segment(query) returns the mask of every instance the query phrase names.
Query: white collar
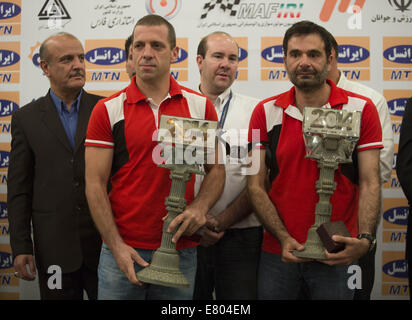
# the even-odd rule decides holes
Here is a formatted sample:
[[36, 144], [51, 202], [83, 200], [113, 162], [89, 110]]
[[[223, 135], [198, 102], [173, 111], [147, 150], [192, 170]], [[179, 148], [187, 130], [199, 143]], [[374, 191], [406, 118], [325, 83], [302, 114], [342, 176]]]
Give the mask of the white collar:
[[229, 86], [223, 93], [218, 96], [214, 104], [215, 108], [219, 109], [223, 108], [222, 107], [229, 97], [231, 90], [231, 89]]

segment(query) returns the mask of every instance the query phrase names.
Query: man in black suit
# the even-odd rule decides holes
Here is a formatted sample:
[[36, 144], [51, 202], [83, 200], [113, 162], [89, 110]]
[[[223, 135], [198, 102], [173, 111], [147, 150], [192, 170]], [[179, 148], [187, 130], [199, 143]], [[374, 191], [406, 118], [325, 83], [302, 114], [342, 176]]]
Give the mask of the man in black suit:
[[[85, 83], [85, 67], [83, 46], [77, 38], [67, 33], [59, 33], [46, 39], [40, 47], [40, 67], [50, 81], [50, 89], [46, 96], [30, 103], [13, 113], [11, 125], [12, 137], [8, 176], [8, 212], [10, 227], [10, 241], [14, 259], [15, 275], [24, 280], [34, 280], [37, 266], [41, 299], [83, 299], [83, 290], [86, 290], [89, 299], [97, 299], [97, 268], [101, 244], [101, 239], [90, 215], [85, 195], [85, 184], [84, 141], [90, 114], [94, 106], [101, 97], [87, 93], [82, 89]], [[33, 227], [34, 251], [31, 233], [31, 223]]]
[[[406, 103], [404, 115], [402, 121], [399, 143], [399, 148], [396, 163], [396, 169], [398, 178], [402, 188], [409, 203], [409, 211], [407, 231], [406, 242], [406, 258], [408, 265], [408, 271], [409, 285], [410, 291], [412, 286], [412, 220], [411, 216], [412, 208], [412, 96]], [[412, 295], [410, 292], [410, 298], [412, 301]]]

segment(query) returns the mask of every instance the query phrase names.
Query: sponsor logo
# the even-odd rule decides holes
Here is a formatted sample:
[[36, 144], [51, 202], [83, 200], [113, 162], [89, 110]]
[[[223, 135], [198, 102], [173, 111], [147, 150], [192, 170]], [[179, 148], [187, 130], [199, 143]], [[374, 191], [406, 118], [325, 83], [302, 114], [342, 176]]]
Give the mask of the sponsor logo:
[[283, 57], [284, 55], [283, 50], [283, 46], [281, 45], [277, 45], [273, 46], [263, 49], [261, 55], [263, 59], [270, 62], [283, 64]]
[[5, 100], [1, 100], [0, 98], [0, 117], [10, 116], [13, 112], [19, 108], [18, 104], [14, 103], [16, 102]]
[[[125, 70], [125, 65], [126, 55], [124, 51], [124, 39], [112, 39], [104, 40], [101, 39], [97, 40], [85, 40], [85, 49], [86, 81], [97, 82], [129, 82], [129, 78]], [[112, 47], [106, 47], [109, 42]]]
[[146, 0], [146, 9], [149, 14], [156, 14], [161, 16], [168, 20], [171, 19], [177, 15], [180, 10], [181, 6], [181, 0]]
[[409, 99], [407, 98], [396, 98], [398, 99], [394, 99], [387, 101], [389, 112], [391, 115], [396, 116], [403, 117], [404, 112], [407, 100]]
[[7, 195], [5, 194], [0, 194], [0, 222], [2, 219], [6, 219], [8, 218], [7, 205]]
[[248, 53], [247, 50], [243, 49], [244, 48], [239, 47], [239, 54], [238, 61], [240, 62], [247, 58], [248, 57]]
[[214, 18], [213, 25], [223, 27], [228, 26], [249, 27], [263, 27], [278, 26], [288, 27], [301, 17], [302, 13], [303, 5], [300, 1], [292, 2], [288, 1], [270, 2], [265, 1], [239, 0], [211, 0], [204, 3], [200, 17], [200, 23], [198, 27], [210, 27], [209, 20]]
[[21, 0], [10, 0], [8, 1], [0, 1], [0, 35], [5, 36], [12, 36], [21, 34]]
[[11, 253], [7, 252], [0, 251], [0, 269], [8, 269], [12, 267], [13, 267], [13, 259]]
[[208, 1], [204, 4], [203, 9], [203, 11], [200, 18], [205, 19], [210, 12], [211, 11], [215, 9], [219, 9], [226, 13], [226, 12], [231, 16], [236, 16], [240, 0], [211, 0], [213, 1]]
[[0, 150], [0, 168], [8, 168], [9, 160], [9, 153], [8, 151]]
[[0, 185], [7, 185], [7, 176], [9, 160], [10, 144], [11, 143], [0, 143]]
[[[399, 136], [401, 128], [402, 120], [407, 99], [412, 96], [412, 90], [383, 90], [383, 94], [387, 102], [391, 120], [392, 122], [392, 128], [395, 144], [399, 140]], [[388, 187], [386, 182], [384, 186]]]
[[388, 262], [382, 266], [382, 269], [385, 274], [389, 276], [403, 279], [407, 279], [408, 278], [407, 265], [407, 261], [405, 260], [394, 260], [396, 261], [392, 261]]
[[409, 44], [412, 43], [412, 37], [383, 37], [383, 51], [382, 53], [384, 58], [383, 61], [383, 79], [386, 81], [412, 81], [412, 45]]
[[396, 244], [405, 243], [406, 239], [407, 233], [406, 231], [397, 231], [391, 230], [389, 231], [383, 231], [382, 236], [383, 242], [386, 243]]
[[0, 2], [0, 20], [10, 19], [20, 15], [21, 11], [21, 7], [15, 3], [9, 2], [2, 2], [4, 1]]
[[400, 251], [382, 251], [382, 286], [381, 291], [383, 296], [395, 296], [393, 297], [402, 296], [409, 296], [409, 289], [407, 277], [408, 277], [408, 268], [404, 250]]
[[[383, 198], [383, 205], [382, 234], [382, 239], [383, 243], [393, 244], [396, 243], [404, 243], [406, 238], [406, 228], [409, 211], [408, 201], [404, 198]], [[396, 177], [396, 174], [393, 175]]]
[[[385, 198], [384, 201], [383, 212], [387, 212], [387, 219], [383, 218], [383, 223], [384, 229], [394, 229], [405, 228], [405, 226], [401, 224], [394, 223], [394, 219], [398, 216], [398, 212], [391, 212], [395, 215], [392, 218], [390, 211], [396, 208], [407, 207], [408, 203], [404, 201], [406, 198], [398, 199]], [[396, 173], [396, 162], [398, 150], [398, 145], [396, 142], [394, 145], [394, 157], [392, 165], [392, 170], [391, 175], [388, 181], [383, 184], [383, 188], [390, 192], [394, 192], [398, 195], [402, 190], [398, 177]], [[395, 116], [391, 116], [392, 119], [399, 119], [397, 120], [392, 120], [392, 128], [393, 132], [399, 136], [401, 125], [402, 117]], [[389, 238], [394, 236], [392, 234]]]
[[69, 19], [71, 19], [70, 15], [64, 5], [62, 1], [63, 0], [46, 0], [41, 9], [38, 15], [39, 19], [39, 20], [60, 19], [64, 20]]
[[40, 60], [39, 49], [41, 45], [41, 44], [38, 40], [35, 45], [30, 47], [30, 55], [28, 56], [31, 60], [34, 66], [39, 67], [40, 67]]
[[20, 42], [0, 42], [0, 84], [15, 83], [19, 83], [20, 79]]
[[393, 7], [397, 9], [395, 10], [399, 10], [402, 12], [411, 10], [409, 8], [409, 7], [412, 3], [412, 1], [410, 0], [388, 0], [389, 4]]
[[5, 202], [0, 202], [0, 219], [6, 219], [8, 218], [7, 209], [7, 203]]
[[406, 226], [407, 224], [408, 216], [409, 212], [409, 208], [410, 207], [407, 206], [403, 207], [398, 207], [392, 208], [388, 210], [383, 213], [383, 218], [387, 221], [392, 224]]
[[179, 47], [179, 51], [178, 56], [176, 60], [176, 61], [173, 62], [173, 64], [179, 63], [187, 59], [188, 57], [188, 52], [184, 49]]
[[88, 51], [85, 55], [85, 59], [89, 62], [98, 65], [116, 65], [125, 61], [126, 59], [126, 55], [124, 50], [119, 48], [109, 47], [101, 47], [103, 48], [98, 48]]
[[369, 51], [365, 48], [359, 46], [353, 45], [339, 45], [338, 60], [339, 63], [353, 63], [363, 61], [369, 58]]
[[399, 46], [394, 46], [386, 49], [385, 51], [384, 49], [383, 55], [386, 59], [392, 62], [403, 64], [411, 64], [412, 62], [412, 45], [397, 45]]
[[235, 37], [234, 39], [237, 43], [239, 47], [238, 60], [239, 58], [238, 65], [238, 71], [236, 75], [236, 80], [239, 81], [247, 81], [248, 79], [248, 38], [246, 37]]
[[[13, 255], [12, 257], [10, 245], [6, 244], [0, 244], [0, 287], [2, 288], [11, 287], [15, 287], [19, 285], [19, 279], [14, 276], [13, 259]], [[0, 299], [2, 299], [2, 295], [7, 293], [2, 292], [0, 295]], [[7, 299], [7, 294], [6, 297]]]
[[20, 61], [20, 57], [18, 53], [13, 51], [2, 49], [4, 50], [0, 50], [0, 66], [3, 67], [14, 65]]
[[338, 66], [341, 71], [348, 79], [358, 81], [370, 81], [370, 37], [336, 37], [336, 40], [339, 46], [338, 51]]
[[283, 46], [282, 48], [283, 38], [281, 37], [261, 37], [261, 80], [266, 81], [284, 81], [288, 80], [287, 72], [284, 67], [283, 58]]
[[[11, 116], [13, 112], [19, 108], [19, 92], [1, 92], [0, 95], [0, 134], [5, 134], [9, 135], [11, 128]], [[0, 148], [0, 150], [4, 150], [9, 148]]]
[[[357, 12], [357, 13], [361, 11], [366, 1], [367, 0], [356, 0], [353, 5], [351, 5], [352, 1], [342, 0], [341, 0], [339, 5], [337, 9], [338, 9], [339, 12], [344, 13], [352, 13]], [[337, 2], [337, 0], [325, 0], [320, 13], [319, 18], [320, 20], [324, 22], [328, 22], [330, 19], [332, 15], [335, 10], [335, 6]]]
[[7, 194], [0, 194], [0, 239], [3, 237], [8, 237], [9, 235], [9, 225], [8, 221], [7, 202]]
[[172, 63], [171, 68], [171, 72], [170, 72], [173, 78], [178, 81], [188, 81], [188, 38], [177, 38], [176, 41], [176, 45], [179, 49], [177, 60]]
[[410, 11], [410, 7], [412, 4], [412, 0], [388, 0], [388, 3], [392, 9], [392, 11], [387, 9], [388, 5], [384, 8], [380, 7], [375, 7], [381, 9], [375, 15], [374, 13], [372, 19], [371, 17], [371, 22], [374, 23], [397, 24], [397, 25], [404, 24], [408, 24], [412, 22], [412, 17], [406, 14]]
[[71, 21], [71, 17], [69, 13], [64, 5], [62, 0], [46, 0], [41, 8], [40, 12], [38, 13], [38, 17], [39, 21], [43, 21], [47, 22], [47, 25], [42, 25], [39, 29], [45, 28], [46, 29], [60, 29], [66, 25], [67, 23]]

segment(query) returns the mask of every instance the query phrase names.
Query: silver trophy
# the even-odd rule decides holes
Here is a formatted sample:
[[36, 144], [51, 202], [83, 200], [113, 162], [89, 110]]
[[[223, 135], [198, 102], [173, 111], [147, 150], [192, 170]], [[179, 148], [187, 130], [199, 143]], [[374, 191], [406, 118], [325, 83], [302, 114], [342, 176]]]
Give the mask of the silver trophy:
[[296, 250], [292, 253], [298, 257], [316, 259], [321, 260], [326, 258], [325, 249], [316, 231], [323, 223], [330, 221], [332, 209], [330, 202], [330, 197], [336, 188], [336, 184], [334, 180], [334, 174], [340, 163], [351, 163], [353, 151], [360, 136], [361, 112], [357, 111], [338, 110], [327, 108], [322, 108], [304, 107], [303, 131], [306, 149], [306, 157], [317, 161], [317, 165], [320, 171], [320, 175], [316, 185], [316, 191], [319, 195], [319, 200], [316, 206], [315, 213], [315, 222], [311, 227], [308, 232], [307, 240], [304, 245], [305, 249], [300, 252]]
[[167, 232], [170, 222], [185, 209], [186, 205], [185, 195], [186, 185], [191, 178], [193, 174], [204, 174], [201, 167], [207, 160], [208, 156], [214, 157], [216, 129], [217, 131], [218, 122], [162, 115], [161, 117], [157, 140], [162, 145], [163, 149], [162, 153], [165, 163], [159, 164], [159, 166], [170, 170], [170, 177], [172, 181], [170, 193], [165, 202], [168, 216], [163, 225], [161, 246], [154, 253], [150, 266], [138, 272], [137, 276], [140, 281], [164, 286], [175, 287], [189, 287], [190, 284], [183, 274], [179, 269], [179, 256], [176, 248], [176, 244], [172, 242], [173, 232]]

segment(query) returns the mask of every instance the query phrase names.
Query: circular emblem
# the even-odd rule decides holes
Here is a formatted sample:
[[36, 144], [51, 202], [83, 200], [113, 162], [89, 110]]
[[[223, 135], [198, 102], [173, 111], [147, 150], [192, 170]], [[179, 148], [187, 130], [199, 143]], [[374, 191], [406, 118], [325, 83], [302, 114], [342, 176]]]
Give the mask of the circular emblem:
[[168, 20], [173, 18], [180, 11], [181, 5], [181, 0], [146, 0], [146, 9], [148, 13], [152, 14], [156, 14], [161, 16]]

